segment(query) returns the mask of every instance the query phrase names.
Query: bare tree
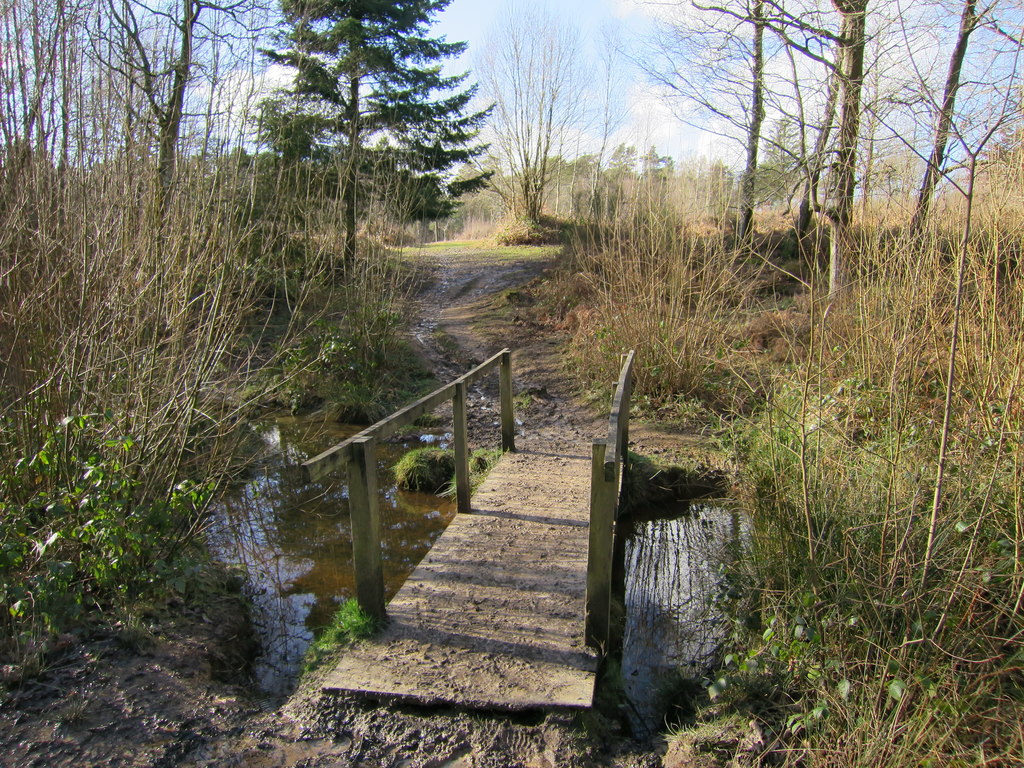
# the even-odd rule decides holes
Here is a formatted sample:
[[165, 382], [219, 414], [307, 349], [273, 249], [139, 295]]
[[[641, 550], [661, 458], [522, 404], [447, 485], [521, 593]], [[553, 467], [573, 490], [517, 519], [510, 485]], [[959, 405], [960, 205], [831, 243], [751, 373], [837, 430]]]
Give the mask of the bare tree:
[[920, 232], [926, 224], [934, 192], [944, 164], [947, 146], [950, 138], [956, 100], [960, 85], [961, 74], [967, 53], [970, 37], [977, 28], [981, 17], [978, 13], [976, 0], [964, 0], [958, 35], [950, 59], [941, 105], [938, 111], [938, 116], [931, 153], [927, 162], [911, 227], [913, 232]]
[[746, 163], [741, 182], [740, 214], [738, 225], [738, 236], [742, 239], [747, 239], [752, 232], [755, 199], [754, 194], [762, 127], [765, 117], [764, 94], [764, 52], [765, 10], [763, 0], [755, 0], [752, 8], [751, 19], [753, 26], [751, 97], [750, 115], [746, 151]]
[[740, 194], [737, 233], [741, 239], [750, 235], [753, 223], [758, 159], [766, 113], [766, 69], [771, 52], [766, 50], [767, 11], [772, 4], [769, 0], [731, 0], [720, 4], [705, 5], [694, 0], [690, 3], [680, 3], [674, 17], [662, 22], [650, 42], [650, 57], [636, 62], [647, 75], [680, 101], [677, 112], [684, 121], [706, 130], [713, 130], [741, 144], [745, 155], [744, 169], [740, 179]]
[[861, 119], [861, 97], [864, 80], [864, 57], [867, 39], [866, 26], [868, 0], [832, 0], [841, 17], [838, 56], [840, 79], [839, 97], [840, 111], [835, 163], [833, 169], [831, 203], [826, 212], [830, 227], [829, 294], [834, 297], [842, 293], [849, 285], [849, 259], [852, 248], [851, 224], [856, 183], [856, 161]]
[[537, 222], [542, 212], [553, 171], [552, 158], [564, 155], [572, 131], [583, 127], [587, 91], [579, 67], [580, 56], [578, 34], [575, 29], [540, 11], [516, 11], [506, 15], [488, 45], [478, 67], [483, 96], [494, 103], [491, 125], [494, 132], [493, 153], [502, 171], [495, 179], [495, 187], [514, 216]]
[[151, 128], [157, 151], [158, 204], [162, 213], [174, 180], [189, 88], [195, 74], [197, 49], [202, 35], [223, 40], [226, 36], [203, 23], [204, 17], [216, 14], [226, 15], [238, 27], [244, 27], [242, 19], [252, 4], [251, 0], [230, 0], [224, 4], [205, 0], [184, 0], [164, 5], [149, 5], [136, 0], [106, 0], [109, 21], [97, 30], [98, 37], [105, 44], [101, 54], [105, 66], [125, 78], [129, 92], [139, 91], [145, 102], [149, 117], [143, 123]]

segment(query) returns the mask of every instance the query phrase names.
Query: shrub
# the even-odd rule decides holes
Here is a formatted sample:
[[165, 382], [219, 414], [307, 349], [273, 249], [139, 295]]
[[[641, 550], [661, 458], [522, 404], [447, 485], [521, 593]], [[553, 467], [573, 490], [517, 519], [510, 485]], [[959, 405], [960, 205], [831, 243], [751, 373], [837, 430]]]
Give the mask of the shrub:
[[566, 228], [566, 223], [561, 220], [551, 216], [542, 215], [538, 221], [521, 218], [508, 219], [501, 223], [494, 237], [496, 243], [502, 246], [557, 245], [563, 242], [563, 234]]
[[111, 436], [102, 417], [79, 416], [42, 428], [42, 441], [36, 451], [0, 468], [0, 633], [0, 649], [16, 654], [49, 634], [58, 634], [89, 613], [121, 605], [147, 591], [166, 588], [185, 590], [184, 548], [209, 497], [209, 488], [186, 482], [169, 486], [162, 498], [145, 495], [130, 465], [136, 442], [129, 436]]

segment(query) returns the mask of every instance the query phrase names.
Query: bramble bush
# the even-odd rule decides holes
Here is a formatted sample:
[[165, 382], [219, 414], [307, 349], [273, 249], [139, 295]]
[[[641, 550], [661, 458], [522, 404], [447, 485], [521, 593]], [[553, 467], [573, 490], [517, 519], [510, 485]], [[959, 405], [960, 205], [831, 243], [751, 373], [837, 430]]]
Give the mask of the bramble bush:
[[[16, 657], [48, 635], [60, 633], [96, 612], [102, 613], [146, 594], [187, 588], [188, 544], [209, 498], [211, 488], [190, 482], [169, 483], [163, 498], [144, 497], [132, 469], [132, 455], [137, 446], [131, 435], [111, 435], [105, 416], [74, 416], [42, 427], [39, 448], [29, 455], [6, 460], [0, 470], [0, 618], [0, 653], [7, 652]], [[12, 445], [9, 425], [3, 425], [5, 449]]]

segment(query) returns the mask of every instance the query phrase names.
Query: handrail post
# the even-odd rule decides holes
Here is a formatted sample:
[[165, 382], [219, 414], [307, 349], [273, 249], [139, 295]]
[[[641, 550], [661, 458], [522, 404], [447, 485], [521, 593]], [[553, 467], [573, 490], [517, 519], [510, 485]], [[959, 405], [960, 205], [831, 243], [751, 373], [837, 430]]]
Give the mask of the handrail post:
[[375, 438], [362, 436], [351, 443], [348, 456], [349, 496], [355, 578], [356, 598], [359, 605], [366, 613], [379, 620], [385, 619], [384, 587], [377, 485]]
[[453, 420], [455, 451], [455, 466], [457, 509], [458, 513], [467, 513], [471, 512], [467, 416], [467, 384], [461, 380], [455, 384], [455, 393], [453, 399]]
[[[620, 490], [624, 492], [628, 487], [627, 480], [630, 470], [630, 463], [628, 447], [632, 391], [633, 387], [632, 372], [632, 366], [630, 366], [624, 378], [623, 383], [624, 391], [622, 400], [623, 406], [620, 412], [621, 423], [621, 443], [618, 454], [622, 465], [621, 473], [622, 483]], [[623, 368], [628, 364], [630, 354], [622, 355]]]
[[515, 427], [513, 403], [511, 362], [511, 351], [506, 349], [501, 352], [499, 375], [500, 404], [501, 420], [501, 448], [503, 452], [515, 451]]
[[610, 618], [612, 575], [613, 529], [617, 500], [617, 478], [610, 481], [605, 478], [605, 457], [607, 446], [605, 441], [595, 440], [593, 444], [591, 483], [590, 516], [585, 619], [585, 640], [587, 645], [599, 650], [607, 648], [610, 635]]

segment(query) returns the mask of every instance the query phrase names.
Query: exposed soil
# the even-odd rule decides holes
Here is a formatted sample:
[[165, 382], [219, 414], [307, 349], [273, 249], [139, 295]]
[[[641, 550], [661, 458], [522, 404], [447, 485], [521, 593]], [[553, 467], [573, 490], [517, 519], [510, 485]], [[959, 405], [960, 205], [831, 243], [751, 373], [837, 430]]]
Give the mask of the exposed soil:
[[[147, 619], [153, 630], [128, 629], [69, 640], [37, 678], [14, 685], [0, 702], [0, 766], [379, 766], [383, 768], [557, 766], [661, 766], [664, 745], [633, 742], [617, 721], [596, 713], [530, 712], [512, 715], [417, 707], [323, 694], [314, 673], [281, 708], [272, 708], [243, 684], [250, 652], [244, 603], [236, 597], [206, 598], [202, 608], [166, 605]], [[522, 447], [586, 451], [604, 420], [577, 402], [559, 361], [557, 342], [549, 332], [492, 307], [502, 304], [502, 294], [540, 275], [551, 263], [550, 253], [454, 248], [426, 250], [422, 255], [434, 275], [418, 296], [419, 317], [413, 332], [440, 380], [448, 380], [502, 347], [512, 347]], [[494, 426], [495, 409], [488, 406], [471, 408], [471, 433], [479, 443]], [[632, 437], [658, 453], [679, 437], [635, 430]], [[496, 387], [485, 383], [480, 398]]]

